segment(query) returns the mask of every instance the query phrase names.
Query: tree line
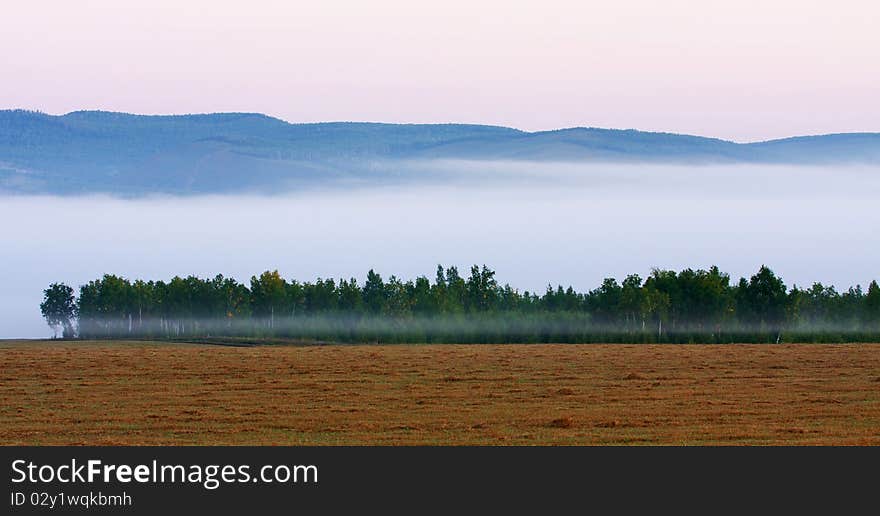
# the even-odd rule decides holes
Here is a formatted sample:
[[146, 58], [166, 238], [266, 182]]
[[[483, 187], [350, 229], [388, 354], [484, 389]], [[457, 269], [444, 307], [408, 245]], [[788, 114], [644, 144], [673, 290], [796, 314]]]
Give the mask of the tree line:
[[454, 267], [438, 266], [433, 281], [424, 276], [406, 282], [393, 275], [386, 279], [370, 269], [362, 286], [357, 279], [318, 279], [310, 283], [286, 279], [277, 271], [265, 271], [245, 284], [221, 275], [204, 279], [193, 276], [162, 281], [131, 280], [109, 274], [74, 289], [60, 282], [46, 288], [41, 310], [50, 328], [68, 338], [117, 338], [122, 337], [185, 338], [228, 336], [273, 337], [350, 342], [687, 342], [880, 341], [880, 286], [873, 280], [865, 291], [859, 285], [842, 292], [817, 282], [809, 288], [789, 287], [766, 265], [750, 277], [734, 282], [716, 267], [676, 271], [654, 269], [646, 279], [632, 273], [621, 281], [610, 277], [588, 293], [549, 284], [544, 292], [521, 291], [497, 282], [493, 269], [474, 265], [465, 277]]

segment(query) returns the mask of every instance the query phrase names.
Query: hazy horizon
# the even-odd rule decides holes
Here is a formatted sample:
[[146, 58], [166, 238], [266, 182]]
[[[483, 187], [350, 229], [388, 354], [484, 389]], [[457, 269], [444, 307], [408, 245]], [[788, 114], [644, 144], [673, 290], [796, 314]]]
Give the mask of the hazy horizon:
[[563, 284], [584, 292], [597, 287], [604, 278], [636, 273], [646, 277], [653, 267], [671, 269], [719, 267], [735, 280], [753, 275], [763, 263], [771, 267], [790, 285], [808, 286], [815, 281], [843, 289], [880, 278], [874, 251], [878, 248], [880, 180], [877, 167], [819, 167], [744, 165], [715, 166], [558, 164], [535, 168], [534, 164], [502, 162], [470, 169], [466, 162], [428, 162], [423, 167], [452, 167], [459, 173], [444, 183], [331, 189], [268, 196], [242, 195], [143, 198], [18, 196], [0, 198], [0, 219], [12, 221], [0, 236], [0, 246], [9, 250], [0, 278], [0, 338], [51, 336], [38, 311], [43, 289], [51, 282], [65, 282], [75, 287], [109, 272], [133, 279], [169, 279], [175, 275], [215, 276], [218, 272], [245, 282], [266, 269], [278, 269], [285, 277], [311, 281], [317, 278], [364, 277], [368, 269], [406, 279], [433, 275], [437, 264], [456, 265], [463, 271], [472, 264], [485, 264], [497, 271], [497, 279], [518, 289], [543, 292], [547, 285]]

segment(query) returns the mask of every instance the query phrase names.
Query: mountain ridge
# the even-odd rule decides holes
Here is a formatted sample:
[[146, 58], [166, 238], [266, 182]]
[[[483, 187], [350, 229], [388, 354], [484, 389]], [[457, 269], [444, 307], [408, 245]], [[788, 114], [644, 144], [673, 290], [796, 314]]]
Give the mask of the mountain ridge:
[[477, 161], [670, 163], [675, 164], [746, 163], [835, 165], [853, 163], [880, 165], [880, 133], [844, 133], [799, 136], [749, 143], [741, 143], [697, 135], [590, 127], [575, 127], [531, 132], [508, 127], [477, 124], [399, 124], [376, 122], [321, 122], [293, 123], [264, 114], [243, 112], [166, 115], [146, 115], [94, 110], [74, 111], [60, 116], [25, 110], [0, 110], [0, 191], [16, 193], [110, 193], [128, 195], [156, 193], [212, 193], [251, 190], [274, 190], [328, 184], [341, 179], [370, 183], [411, 179], [387, 163], [405, 160], [460, 160]]
[[254, 118], [268, 120], [289, 126], [343, 126], [418, 127], [442, 127], [446, 126], [465, 127], [477, 127], [501, 129], [526, 135], [536, 135], [580, 131], [595, 131], [659, 135], [702, 139], [745, 146], [804, 139], [850, 136], [880, 136], [880, 132], [864, 132], [866, 131], [807, 134], [747, 142], [737, 142], [723, 138], [686, 133], [677, 133], [669, 131], [652, 131], [633, 128], [611, 128], [595, 126], [575, 126], [544, 130], [530, 131], [502, 125], [453, 122], [424, 123], [420, 122], [391, 122], [335, 120], [316, 122], [292, 122], [259, 112], [222, 112], [166, 114], [143, 114], [102, 110], [78, 110], [59, 115], [52, 115], [41, 111], [16, 108], [0, 109], [0, 114], [29, 114], [47, 118], [64, 119], [73, 119], [87, 115], [93, 116], [125, 118], [166, 119]]

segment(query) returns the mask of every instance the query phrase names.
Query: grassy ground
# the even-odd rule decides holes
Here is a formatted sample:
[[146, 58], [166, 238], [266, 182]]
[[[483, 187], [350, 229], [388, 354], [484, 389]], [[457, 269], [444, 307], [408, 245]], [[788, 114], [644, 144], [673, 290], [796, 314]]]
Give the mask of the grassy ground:
[[880, 444], [880, 345], [490, 345], [259, 347], [246, 348], [141, 342], [43, 343], [0, 341], [0, 444], [282, 444], [286, 445], [387, 444]]

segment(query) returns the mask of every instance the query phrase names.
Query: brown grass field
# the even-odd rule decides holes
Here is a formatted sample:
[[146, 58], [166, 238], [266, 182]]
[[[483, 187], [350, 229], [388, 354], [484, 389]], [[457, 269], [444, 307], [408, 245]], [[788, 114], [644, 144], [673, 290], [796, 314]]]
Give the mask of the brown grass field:
[[880, 345], [437, 345], [265, 347], [239, 348], [207, 345], [136, 342], [89, 342], [61, 343], [0, 341], [0, 445], [215, 445], [382, 445], [451, 444], [455, 445], [710, 444], [880, 444]]

